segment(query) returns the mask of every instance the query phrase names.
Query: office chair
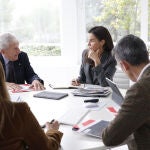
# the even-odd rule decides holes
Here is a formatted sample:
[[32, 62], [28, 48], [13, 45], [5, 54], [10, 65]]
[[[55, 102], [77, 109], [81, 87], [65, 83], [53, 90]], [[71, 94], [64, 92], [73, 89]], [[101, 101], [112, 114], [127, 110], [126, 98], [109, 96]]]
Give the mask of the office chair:
[[113, 82], [115, 82], [118, 87], [119, 88], [124, 89], [128, 89], [130, 84], [129, 77], [128, 79], [127, 75], [119, 68], [118, 67], [113, 78]]

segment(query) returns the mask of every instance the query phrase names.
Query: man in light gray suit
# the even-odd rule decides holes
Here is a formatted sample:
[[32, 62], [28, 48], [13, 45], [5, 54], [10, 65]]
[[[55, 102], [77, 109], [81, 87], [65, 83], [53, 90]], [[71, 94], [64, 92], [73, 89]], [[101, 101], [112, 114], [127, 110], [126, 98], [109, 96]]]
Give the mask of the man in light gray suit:
[[120, 144], [126, 140], [130, 135], [133, 135], [133, 140], [129, 141], [127, 139], [127, 143], [130, 150], [150, 150], [150, 70], [149, 57], [147, 49], [145, 43], [139, 38], [133, 35], [127, 35], [118, 42], [114, 49], [114, 54], [123, 71], [127, 74], [130, 79], [136, 83], [130, 87], [126, 94], [124, 102], [121, 107], [121, 108], [118, 113], [118, 114], [115, 118], [108, 126], [103, 132], [102, 137], [104, 144], [108, 146], [115, 146]]

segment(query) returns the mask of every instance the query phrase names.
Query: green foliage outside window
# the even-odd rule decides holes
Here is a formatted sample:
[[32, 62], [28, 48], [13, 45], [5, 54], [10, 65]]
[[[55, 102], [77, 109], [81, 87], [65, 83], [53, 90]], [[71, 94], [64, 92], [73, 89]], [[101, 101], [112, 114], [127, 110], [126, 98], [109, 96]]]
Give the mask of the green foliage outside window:
[[37, 56], [59, 56], [61, 55], [61, 51], [60, 46], [52, 46], [46, 45], [48, 46], [44, 45], [23, 45], [25, 46], [20, 46], [20, 50], [28, 53], [28, 55]]
[[114, 41], [118, 40], [119, 36], [125, 35], [128, 34], [134, 34], [139, 35], [140, 33], [138, 29], [140, 24], [139, 13], [140, 13], [138, 8], [139, 6], [139, 4], [137, 0], [113, 0], [105, 1], [107, 0], [102, 0], [101, 6], [102, 5], [104, 6], [100, 15], [95, 17], [95, 20], [105, 26], [109, 26], [110, 29], [113, 34], [113, 37]]
[[86, 3], [86, 20], [87, 30], [93, 26], [97, 26], [100, 25], [104, 26], [108, 28], [112, 36], [114, 42], [118, 41], [121, 37], [127, 34], [134, 34], [138, 36], [140, 36], [140, 4], [138, 0], [87, 0]]
[[[57, 45], [60, 44], [60, 34], [59, 9], [59, 5], [60, 1], [59, 0], [55, 0], [55, 2], [52, 0], [45, 0], [41, 1], [31, 0], [0, 0], [0, 33], [10, 32], [16, 36], [20, 43], [20, 46], [22, 43], [25, 44], [20, 47], [21, 50], [26, 52], [30, 55], [35, 56], [59, 56], [61, 55], [61, 51], [60, 46]], [[38, 44], [33, 44], [36, 43]]]

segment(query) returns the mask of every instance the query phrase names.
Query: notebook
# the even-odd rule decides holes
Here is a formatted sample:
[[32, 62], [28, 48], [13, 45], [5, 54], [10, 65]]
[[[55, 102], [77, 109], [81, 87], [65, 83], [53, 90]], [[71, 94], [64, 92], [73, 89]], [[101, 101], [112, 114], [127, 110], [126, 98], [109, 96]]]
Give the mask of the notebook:
[[42, 98], [51, 99], [58, 100], [63, 98], [69, 95], [67, 94], [69, 93], [65, 93], [53, 92], [47, 91], [43, 91], [39, 93], [33, 95], [33, 97]]
[[69, 125], [73, 125], [77, 124], [87, 115], [90, 110], [83, 108], [79, 108], [81, 107], [77, 108], [71, 108], [64, 113], [58, 120], [60, 123]]
[[124, 98], [121, 93], [117, 86], [114, 82], [107, 78], [106, 79], [107, 83], [108, 83], [112, 90], [113, 91], [112, 96], [112, 100], [118, 104], [120, 106], [121, 106], [124, 100]]
[[86, 135], [92, 136], [98, 138], [102, 138], [102, 133], [104, 129], [108, 126], [109, 122], [110, 121], [101, 120], [100, 121], [96, 121], [93, 123], [92, 123], [85, 127], [82, 128], [77, 132], [82, 133]]
[[53, 89], [75, 89], [79, 88], [79, 86], [75, 86], [67, 84], [49, 84], [49, 86]]

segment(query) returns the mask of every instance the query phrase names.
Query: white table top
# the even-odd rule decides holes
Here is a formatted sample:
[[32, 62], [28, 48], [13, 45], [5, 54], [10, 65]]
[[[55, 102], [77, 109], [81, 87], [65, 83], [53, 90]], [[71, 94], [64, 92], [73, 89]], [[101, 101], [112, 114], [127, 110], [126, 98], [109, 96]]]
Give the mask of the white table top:
[[[66, 92], [70, 95], [60, 100], [53, 100], [33, 97], [33, 93], [34, 94], [38, 92], [27, 92], [12, 94], [15, 95], [20, 95], [21, 99], [22, 100], [28, 103], [28, 106], [29, 104], [31, 110], [41, 125], [50, 120], [59, 118], [65, 113], [67, 109], [75, 107], [85, 107], [84, 104], [84, 99], [88, 99], [89, 98], [73, 96], [70, 92], [74, 90], [52, 90], [51, 88], [47, 88], [47, 91]], [[65, 150], [87, 150], [99, 148], [100, 149], [106, 149], [106, 148], [101, 140], [97, 138], [95, 138], [88, 136], [82, 135], [73, 131], [72, 130], [72, 126], [64, 125], [60, 125], [60, 130], [64, 133], [61, 144], [62, 148], [60, 149]], [[106, 106], [99, 110], [91, 111], [87, 115], [81, 122], [83, 122], [90, 119], [99, 120], [103, 119], [106, 120], [112, 120], [114, 116], [114, 115], [107, 111], [105, 107], [113, 106], [118, 107], [111, 99], [111, 95], [107, 96], [109, 97], [104, 98], [100, 98], [100, 101], [106, 101], [107, 105]]]

